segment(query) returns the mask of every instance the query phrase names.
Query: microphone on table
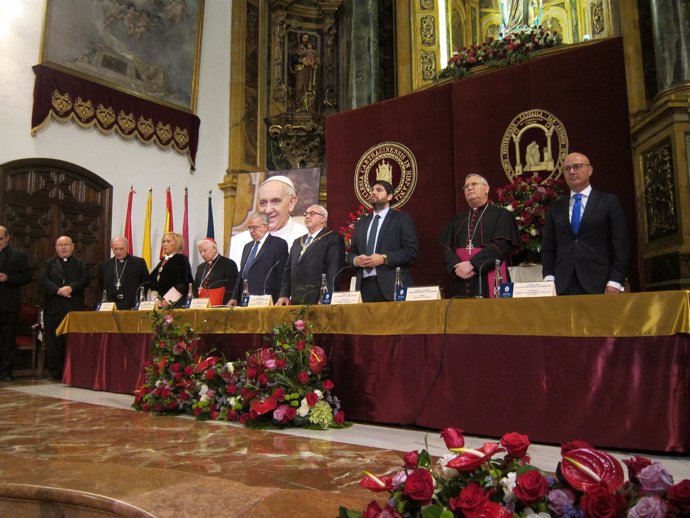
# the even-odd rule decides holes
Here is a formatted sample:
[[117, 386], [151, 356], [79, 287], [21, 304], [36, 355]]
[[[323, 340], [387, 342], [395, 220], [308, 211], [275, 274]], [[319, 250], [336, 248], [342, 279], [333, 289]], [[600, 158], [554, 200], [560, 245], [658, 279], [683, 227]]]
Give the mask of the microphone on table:
[[494, 278], [493, 297], [495, 298], [499, 298], [500, 292], [500, 285], [503, 279], [502, 278], [500, 267], [501, 263], [500, 259], [495, 259], [495, 271], [494, 269], [495, 274]]
[[276, 261], [271, 267], [268, 272], [265, 279], [263, 289], [263, 294], [266, 295], [267, 284], [272, 272], [276, 266], [280, 265], [280, 261]]
[[331, 292], [332, 293], [336, 292], [335, 291], [336, 281], [339, 275], [345, 270], [351, 269], [354, 267], [347, 265], [338, 270], [334, 276], [332, 281]]
[[493, 258], [489, 258], [482, 262], [482, 263], [479, 268], [478, 273], [478, 294], [475, 298], [484, 298], [483, 295], [483, 290], [482, 273], [484, 266], [491, 262], [495, 261], [494, 260]]

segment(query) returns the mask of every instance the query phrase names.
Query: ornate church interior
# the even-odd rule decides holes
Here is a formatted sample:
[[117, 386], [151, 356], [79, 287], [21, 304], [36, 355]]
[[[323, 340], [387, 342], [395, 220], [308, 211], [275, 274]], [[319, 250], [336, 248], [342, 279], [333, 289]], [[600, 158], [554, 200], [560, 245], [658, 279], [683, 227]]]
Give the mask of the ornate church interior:
[[[240, 423], [134, 411], [134, 384], [140, 371], [152, 337], [132, 317], [115, 318], [111, 331], [98, 328], [103, 319], [89, 316], [66, 325], [75, 356], [95, 346], [109, 351], [52, 381], [46, 374], [38, 323], [30, 347], [16, 352], [14, 377], [0, 382], [0, 512], [1, 516], [272, 517], [292, 513], [309, 518], [347, 516], [341, 507], [362, 513], [373, 499], [385, 506], [386, 496], [361, 487], [362, 477], [394, 475], [406, 452], [427, 450], [435, 460], [449, 453], [439, 428], [466, 428], [467, 447], [476, 449], [508, 432], [500, 416], [524, 415], [520, 425], [538, 430], [529, 451], [532, 466], [553, 474], [562, 458], [561, 443], [581, 438], [621, 461], [639, 455], [665, 466], [676, 484], [690, 477], [689, 297], [690, 271], [690, 5], [683, 0], [24, 0], [4, 5], [0, 25], [4, 108], [0, 117], [0, 226], [7, 228], [11, 246], [27, 255], [32, 280], [21, 288], [21, 301], [38, 308], [45, 302], [40, 270], [61, 235], [73, 236], [76, 256], [89, 266], [91, 281], [85, 292], [85, 307], [94, 308], [102, 296], [96, 282], [97, 265], [111, 257], [111, 239], [129, 233], [134, 254], [155, 266], [162, 237], [173, 228], [186, 234], [191, 271], [203, 264], [195, 244], [211, 236], [222, 254], [233, 258], [233, 236], [248, 232], [262, 183], [273, 175], [289, 175], [300, 198], [291, 215], [302, 225], [312, 204], [326, 207], [329, 229], [344, 234], [356, 211], [366, 211], [373, 179], [390, 178], [395, 191], [393, 208], [413, 214], [422, 253], [413, 268], [416, 283], [448, 294], [449, 284], [438, 244], [444, 222], [468, 208], [463, 189], [466, 174], [481, 172], [489, 182], [492, 201], [522, 175], [558, 180], [568, 152], [587, 153], [594, 167], [592, 185], [620, 196], [632, 252], [622, 302], [515, 301], [524, 318], [495, 310], [503, 301], [444, 300], [421, 302], [418, 311], [355, 309], [340, 321], [337, 306], [311, 310], [333, 364], [330, 368], [351, 427], [316, 430], [296, 427], [253, 429]], [[232, 335], [228, 350], [244, 355], [288, 313], [274, 308], [253, 308], [255, 316], [233, 321], [239, 310], [203, 318], [205, 338]], [[514, 275], [533, 271], [526, 255], [513, 258]], [[621, 418], [637, 399], [650, 407]], [[344, 271], [340, 289], [346, 290], [353, 272]], [[521, 369], [534, 386], [519, 386]], [[149, 337], [132, 347], [134, 332]], [[377, 164], [378, 145], [389, 162]], [[568, 369], [559, 363], [580, 362], [580, 369]], [[648, 428], [635, 435], [638, 418]]]

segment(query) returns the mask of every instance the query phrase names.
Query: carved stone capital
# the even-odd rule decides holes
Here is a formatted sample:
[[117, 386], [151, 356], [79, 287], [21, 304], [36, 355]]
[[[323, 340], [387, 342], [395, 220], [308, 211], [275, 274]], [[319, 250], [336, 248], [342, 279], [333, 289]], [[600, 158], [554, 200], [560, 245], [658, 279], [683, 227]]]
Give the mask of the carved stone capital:
[[285, 113], [266, 119], [269, 137], [277, 143], [283, 156], [294, 169], [318, 167], [322, 164], [322, 160], [324, 148], [324, 118], [318, 114], [301, 113]]

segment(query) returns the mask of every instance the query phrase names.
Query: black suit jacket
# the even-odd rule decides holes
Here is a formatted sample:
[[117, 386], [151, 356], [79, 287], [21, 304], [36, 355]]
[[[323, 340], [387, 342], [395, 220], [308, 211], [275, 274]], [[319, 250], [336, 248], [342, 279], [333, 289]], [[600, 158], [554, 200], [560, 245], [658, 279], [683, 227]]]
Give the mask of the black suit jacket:
[[[113, 257], [102, 262], [98, 265], [97, 272], [97, 284], [99, 292], [99, 296], [105, 289], [107, 294], [107, 300], [115, 302], [118, 309], [123, 310], [128, 310], [132, 309], [136, 301], [137, 290], [142, 284], [147, 282], [149, 278], [149, 273], [148, 268], [144, 259], [139, 257], [128, 255], [124, 261], [118, 265], [121, 286], [119, 292], [116, 287], [117, 277], [115, 270], [115, 265], [116, 259]], [[117, 298], [119, 294], [122, 298]]]
[[324, 227], [315, 237], [310, 245], [304, 248], [304, 241], [308, 234], [300, 237], [294, 241], [290, 250], [290, 256], [285, 266], [283, 273], [280, 297], [290, 297], [292, 304], [314, 304], [319, 302], [322, 273], [326, 275], [329, 292], [333, 290], [334, 277], [344, 265], [345, 257], [343, 236]]
[[[41, 276], [41, 283], [44, 288], [44, 311], [47, 315], [64, 316], [70, 311], [77, 310], [85, 310], [84, 291], [90, 281], [88, 265], [84, 262], [72, 256], [66, 262], [57, 256], [45, 261]], [[71, 298], [63, 297], [57, 294], [58, 289], [67, 285], [72, 286]]]
[[[211, 289], [223, 287], [225, 290], [222, 303], [226, 304], [230, 299], [237, 282], [238, 274], [238, 270], [235, 262], [227, 257], [218, 254], [215, 259], [206, 279], [208, 284], [207, 288]], [[198, 298], [198, 292], [209, 266], [204, 262], [198, 265], [194, 282], [194, 295]]]
[[288, 247], [286, 241], [280, 238], [267, 234], [266, 239], [258, 253], [254, 262], [246, 273], [244, 270], [254, 241], [247, 243], [243, 250], [238, 281], [233, 292], [233, 299], [239, 300], [241, 295], [243, 278], [247, 278], [250, 295], [271, 295], [275, 303], [279, 295], [283, 269], [288, 256]]
[[542, 239], [542, 267], [544, 276], [554, 275], [557, 294], [564, 293], [574, 274], [587, 293], [603, 293], [609, 280], [625, 284], [629, 257], [629, 241], [623, 211], [617, 196], [592, 190], [585, 206], [578, 234], [574, 236], [569, 219], [569, 196], [563, 196], [553, 203], [548, 212]]
[[[376, 267], [376, 277], [383, 296], [388, 300], [394, 300], [395, 269], [400, 266], [402, 281], [405, 286], [413, 286], [410, 270], [412, 262], [417, 258], [419, 251], [415, 226], [410, 214], [390, 209], [380, 228], [375, 253], [386, 254], [388, 258], [388, 265], [383, 265]], [[353, 265], [353, 258], [366, 252], [367, 231], [374, 214], [370, 214], [356, 222], [350, 250], [348, 254], [348, 264]], [[363, 268], [356, 268], [357, 281], [356, 286], [360, 290]]]
[[[193, 283], [193, 278], [188, 257], [182, 253], [176, 253], [170, 257], [163, 267], [163, 260], [160, 261], [149, 276], [149, 280], [151, 289], [157, 291], [160, 298], [163, 298], [168, 291], [173, 287], [183, 296], [174, 304], [178, 306], [182, 305], [187, 295], [189, 284]], [[160, 276], [158, 275], [160, 270]]]
[[3, 265], [0, 269], [0, 272], [7, 274], [7, 281], [0, 283], [0, 312], [18, 313], [20, 309], [20, 287], [30, 282], [32, 278], [29, 268], [28, 257], [26, 253], [12, 248], [8, 245], [1, 253], [6, 254]]

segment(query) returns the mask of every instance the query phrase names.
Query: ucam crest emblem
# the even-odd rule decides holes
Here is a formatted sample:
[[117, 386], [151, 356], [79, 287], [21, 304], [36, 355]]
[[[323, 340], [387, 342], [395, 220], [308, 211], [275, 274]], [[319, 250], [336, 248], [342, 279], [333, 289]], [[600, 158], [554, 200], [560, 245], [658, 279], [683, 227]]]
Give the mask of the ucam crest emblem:
[[505, 132], [501, 142], [500, 152], [503, 169], [510, 181], [526, 173], [538, 174], [542, 179], [557, 178], [560, 174], [560, 168], [568, 152], [568, 137], [564, 125], [556, 116], [545, 110], [539, 109], [532, 109], [518, 114], [511, 122]]
[[385, 180], [393, 186], [394, 191], [390, 206], [394, 208], [402, 207], [411, 197], [417, 182], [417, 165], [415, 157], [409, 148], [399, 142], [382, 142], [370, 148], [361, 156], [355, 168], [354, 189], [358, 200], [366, 207], [371, 207], [371, 189], [374, 183], [379, 180]]

